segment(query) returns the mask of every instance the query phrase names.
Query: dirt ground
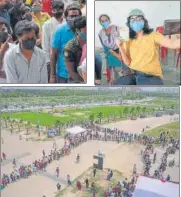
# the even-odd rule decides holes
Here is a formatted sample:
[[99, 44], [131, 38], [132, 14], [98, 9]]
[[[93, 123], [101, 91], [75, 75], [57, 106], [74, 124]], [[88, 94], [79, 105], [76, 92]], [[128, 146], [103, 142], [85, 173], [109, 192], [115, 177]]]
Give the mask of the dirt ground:
[[[73, 180], [89, 168], [94, 162], [93, 155], [98, 153], [98, 149], [105, 155], [104, 164], [104, 168], [108, 168], [115, 169], [123, 173], [123, 177], [129, 177], [132, 172], [133, 165], [137, 164], [138, 171], [141, 172], [142, 170], [142, 164], [140, 158], [140, 153], [142, 146], [134, 144], [125, 144], [123, 143], [119, 144], [112, 142], [89, 141], [74, 149], [70, 155], [63, 158], [58, 161], [55, 161], [47, 167], [47, 172], [32, 176], [27, 179], [20, 180], [19, 182], [13, 183], [6, 188], [2, 192], [2, 197], [41, 197], [44, 195], [47, 197], [54, 197], [56, 194], [56, 185], [58, 181], [62, 186], [62, 190], [66, 185], [66, 177], [69, 173], [72, 181]], [[7, 155], [7, 161], [3, 161], [1, 164], [1, 174], [6, 173], [12, 172], [12, 161], [14, 158], [18, 160], [17, 165], [27, 164], [31, 164], [34, 160], [42, 157], [42, 149], [49, 153], [53, 146], [53, 142], [39, 142], [31, 141], [19, 140], [19, 134], [11, 134], [3, 128], [1, 135], [4, 139], [4, 143], [1, 148], [2, 148], [1, 152], [5, 152]], [[119, 125], [124, 130], [131, 132], [138, 132], [145, 126], [149, 124], [153, 127], [168, 123], [170, 120], [170, 118], [166, 116], [164, 117], [158, 118], [158, 120], [151, 118], [149, 120], [145, 119], [139, 119], [134, 121], [128, 120], [127, 124], [122, 122], [116, 123], [115, 122], [115, 126]], [[179, 179], [179, 167], [170, 168], [166, 174], [169, 172], [173, 180], [178, 181]], [[64, 143], [64, 139], [60, 139], [56, 141], [58, 148], [62, 147]], [[60, 169], [60, 177], [56, 178], [55, 174], [55, 170], [58, 165]], [[80, 154], [80, 163], [78, 164], [75, 163], [76, 154]], [[164, 150], [160, 148], [157, 148], [158, 153], [161, 156]], [[77, 197], [71, 194], [70, 195], [66, 195], [66, 197]], [[179, 157], [177, 153], [175, 156], [178, 160]], [[155, 169], [158, 165], [157, 163], [153, 169]]]
[[53, 113], [54, 116], [62, 117], [66, 117], [69, 116], [62, 113]]
[[80, 112], [75, 112], [77, 113], [73, 113], [71, 114], [76, 115], [80, 116], [84, 115], [84, 113]]
[[[137, 120], [126, 120], [120, 121], [116, 123], [112, 123], [103, 125], [103, 127], [112, 128], [117, 128], [124, 131], [124, 132], [133, 133], [141, 133], [143, 128], [146, 130], [150, 129], [149, 130], [154, 128], [171, 122], [170, 120], [173, 120], [175, 116], [176, 117], [178, 118], [180, 116], [176, 115], [174, 116], [165, 115], [161, 117], [152, 117], [140, 119], [139, 117]], [[147, 126], [149, 126], [150, 127], [146, 129]]]

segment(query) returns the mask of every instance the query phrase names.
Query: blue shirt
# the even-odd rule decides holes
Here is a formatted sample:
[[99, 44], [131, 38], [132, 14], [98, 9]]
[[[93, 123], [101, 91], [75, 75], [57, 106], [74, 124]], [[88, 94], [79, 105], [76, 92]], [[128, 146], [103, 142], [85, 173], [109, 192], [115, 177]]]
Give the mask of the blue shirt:
[[56, 49], [59, 50], [59, 53], [56, 68], [57, 68], [56, 73], [59, 76], [64, 78], [68, 78], [68, 72], [66, 68], [64, 57], [64, 53], [63, 52], [65, 47], [67, 43], [75, 37], [75, 35], [71, 30], [68, 24], [67, 23], [63, 23], [65, 24], [60, 25], [57, 29], [54, 35], [53, 35], [51, 47]]

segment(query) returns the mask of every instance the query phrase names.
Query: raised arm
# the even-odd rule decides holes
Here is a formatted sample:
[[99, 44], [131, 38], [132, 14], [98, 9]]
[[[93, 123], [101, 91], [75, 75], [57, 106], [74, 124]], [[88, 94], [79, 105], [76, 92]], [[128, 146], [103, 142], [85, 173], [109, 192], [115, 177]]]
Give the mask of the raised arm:
[[163, 38], [157, 41], [157, 45], [158, 44], [164, 47], [172, 49], [180, 49], [181, 43], [180, 42], [180, 38], [176, 39], [177, 40], [169, 39], [163, 36]]

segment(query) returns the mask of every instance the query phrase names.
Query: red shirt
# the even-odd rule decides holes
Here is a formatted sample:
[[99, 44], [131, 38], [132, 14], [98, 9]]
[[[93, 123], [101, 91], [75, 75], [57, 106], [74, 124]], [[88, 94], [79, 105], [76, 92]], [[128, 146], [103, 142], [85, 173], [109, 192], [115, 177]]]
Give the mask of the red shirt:
[[45, 12], [51, 15], [52, 14], [51, 3], [52, 5], [52, 0], [42, 0], [42, 12]]

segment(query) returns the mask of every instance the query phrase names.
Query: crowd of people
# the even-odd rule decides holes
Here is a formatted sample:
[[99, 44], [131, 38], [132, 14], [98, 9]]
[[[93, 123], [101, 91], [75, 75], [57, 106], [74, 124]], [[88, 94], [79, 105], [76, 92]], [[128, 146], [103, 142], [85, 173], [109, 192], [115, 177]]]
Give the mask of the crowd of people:
[[[118, 181], [116, 185], [110, 187], [103, 193], [104, 197], [131, 197], [133, 193], [134, 189], [134, 185], [136, 180], [136, 176], [134, 174], [131, 179], [130, 177], [130, 181], [126, 178], [122, 181]], [[89, 178], [88, 180], [87, 176], [86, 179], [81, 181], [79, 180], [76, 181], [76, 186], [77, 190], [83, 190], [83, 188], [84, 186], [86, 190], [93, 194], [93, 197], [96, 196], [96, 191], [98, 186], [94, 180], [94, 178], [91, 183]], [[108, 169], [105, 179], [109, 181], [110, 181], [113, 176], [113, 171], [110, 169]], [[94, 167], [92, 177], [95, 178], [100, 175], [97, 175], [97, 171]]]
[[[143, 170], [144, 177], [145, 176], [152, 177], [156, 179], [162, 180], [171, 181], [171, 176], [168, 174], [166, 178], [164, 178], [163, 174], [166, 170], [167, 167], [173, 167], [174, 165], [170, 165], [168, 162], [168, 159], [169, 153], [166, 151], [161, 158], [161, 162], [158, 166], [158, 169], [154, 170], [154, 174], [151, 175], [150, 171], [153, 164], [157, 163], [159, 162], [157, 158], [157, 153], [153, 151], [153, 147], [151, 146], [146, 146], [144, 151], [141, 154], [142, 160], [144, 165]], [[175, 164], [175, 160], [173, 159], [174, 160], [169, 162], [174, 162], [174, 164]], [[151, 156], [151, 155], [153, 155], [152, 159]]]
[[[121, 28], [113, 23], [110, 17], [106, 14], [101, 14], [99, 17], [99, 22], [101, 29], [98, 35], [101, 44], [103, 48], [106, 59], [106, 64], [107, 66], [103, 72], [106, 76], [108, 84], [113, 85], [163, 85], [163, 76], [162, 67], [160, 61], [160, 57], [158, 47], [164, 47], [173, 50], [180, 50], [180, 34], [176, 34], [176, 40], [174, 36], [172, 39], [168, 38], [162, 34], [151, 28], [150, 29], [149, 23], [143, 11], [139, 9], [133, 9], [128, 15], [125, 21], [128, 28], [128, 38], [122, 38], [120, 34]], [[96, 79], [95, 84], [99, 85], [101, 82], [101, 77], [102, 59], [99, 53], [97, 53], [95, 59], [95, 63]], [[180, 32], [180, 29], [177, 30]]]
[[[57, 149], [56, 143], [57, 142], [53, 141], [53, 149], [47, 156], [44, 150], [42, 152], [42, 158], [38, 160], [35, 160], [32, 164], [28, 165], [21, 165], [18, 167], [16, 159], [13, 159], [12, 163], [14, 170], [9, 174], [3, 174], [1, 182], [1, 189], [4, 189], [8, 184], [12, 183], [21, 179], [27, 178], [32, 175], [36, 175], [38, 172], [42, 172], [46, 171], [46, 167], [50, 164], [55, 160], [59, 160], [60, 158], [70, 154], [71, 150], [75, 148], [86, 141], [93, 140], [114, 141], [118, 143], [122, 142], [135, 143], [133, 142], [139, 143], [145, 145], [145, 150], [141, 152], [142, 160], [144, 164], [144, 170], [143, 174], [146, 176], [150, 176], [150, 172], [151, 164], [156, 162], [156, 153], [154, 153], [154, 147], [154, 143], [158, 143], [163, 147], [167, 145], [174, 148], [179, 149], [179, 140], [168, 136], [169, 132], [161, 131], [159, 138], [150, 137], [144, 133], [140, 134], [133, 134], [122, 131], [116, 128], [111, 129], [109, 128], [104, 128], [97, 125], [89, 124], [84, 124], [83, 127], [86, 128], [86, 132], [79, 134], [75, 136], [69, 135], [65, 136], [65, 141], [64, 145], [61, 149]], [[122, 187], [121, 185], [111, 188], [106, 192], [105, 196], [120, 196], [121, 193], [125, 197], [130, 197], [133, 191], [134, 182], [137, 172], [137, 168], [134, 164], [133, 171], [133, 177], [131, 181], [124, 183], [123, 190], [119, 189]], [[162, 174], [164, 173], [163, 166], [166, 170], [167, 157], [169, 153], [166, 151], [163, 156], [161, 164], [157, 172], [156, 170], [153, 176], [156, 178], [163, 178]], [[105, 179], [110, 180], [113, 176], [113, 172], [110, 168], [107, 173]], [[75, 163], [79, 163], [81, 156], [78, 154], [75, 159]], [[1, 162], [7, 159], [7, 155], [3, 152]], [[55, 171], [57, 177], [58, 179], [60, 170], [58, 166]], [[70, 176], [68, 173], [67, 178], [67, 184], [70, 185], [71, 183]], [[153, 161], [151, 161], [150, 154], [154, 154]], [[62, 187], [58, 182], [57, 185], [57, 189]], [[95, 178], [96, 174], [96, 169], [94, 169], [93, 173]], [[169, 174], [166, 180], [169, 181], [171, 178]], [[78, 183], [79, 187], [77, 186], [79, 189], [81, 183]], [[86, 179], [86, 185], [88, 184]]]
[[0, 0], [0, 82], [15, 83], [21, 84], [25, 83], [86, 83], [86, 75], [87, 71], [86, 60], [86, 0], [74, 1], [70, 1], [65, 4], [63, 0], [52, 0], [54, 1], [46, 0]]
[[71, 145], [72, 143], [72, 147], [77, 146], [82, 143], [89, 140], [93, 140], [110, 141], [114, 141], [118, 143], [123, 142], [127, 142], [131, 143], [136, 142], [140, 144], [146, 145], [149, 143], [154, 144], [156, 143], [164, 147], [169, 145], [175, 147], [179, 150], [179, 139], [174, 139], [174, 137], [169, 135], [169, 131], [164, 131], [160, 132], [160, 136], [159, 137], [155, 137], [147, 135], [144, 131], [145, 130], [143, 127], [142, 133], [131, 133], [125, 132], [116, 128], [104, 128], [98, 125], [92, 124], [83, 124], [82, 126], [87, 129], [87, 131], [81, 134], [74, 137], [70, 135], [67, 136], [67, 138], [70, 142]]
[[[50, 153], [46, 155], [45, 151], [43, 149], [42, 153], [42, 157], [38, 160], [36, 160], [29, 165], [18, 165], [18, 160], [14, 158], [12, 162], [12, 166], [14, 170], [9, 174], [6, 174], [8, 173], [2, 175], [1, 184], [1, 189], [3, 189], [11, 183], [27, 178], [32, 175], [37, 175], [37, 173], [42, 172], [46, 172], [46, 167], [54, 161], [59, 159], [64, 156], [70, 154], [70, 150], [71, 148], [69, 144], [68, 144], [66, 140], [65, 143], [63, 147], [57, 151], [56, 148], [53, 143], [53, 145], [54, 149], [50, 151]], [[3, 151], [1, 162], [5, 161], [7, 158], [6, 154]], [[58, 178], [59, 176], [59, 172], [60, 170], [58, 166], [55, 170], [56, 177]], [[70, 179], [70, 175], [67, 175], [67, 184], [69, 184], [71, 183]]]

